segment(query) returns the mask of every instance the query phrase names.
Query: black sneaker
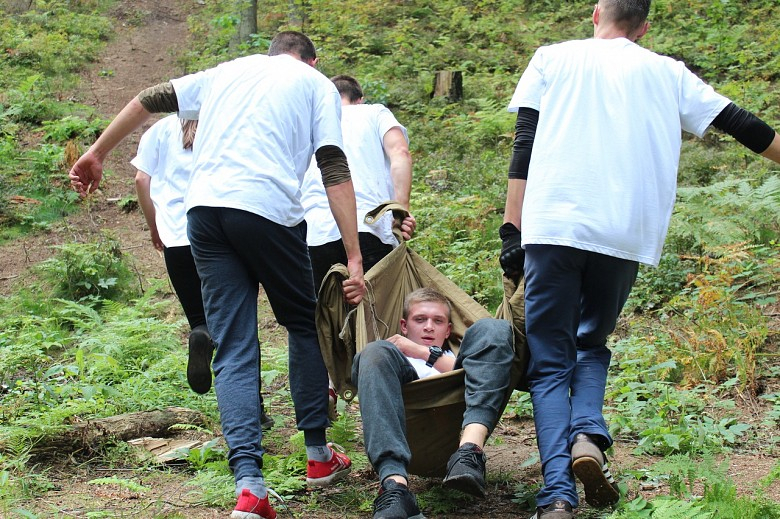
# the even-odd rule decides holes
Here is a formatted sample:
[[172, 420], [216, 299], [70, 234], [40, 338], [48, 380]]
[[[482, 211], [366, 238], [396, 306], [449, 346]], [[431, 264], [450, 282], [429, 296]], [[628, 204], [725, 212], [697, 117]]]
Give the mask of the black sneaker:
[[260, 421], [261, 429], [264, 431], [270, 430], [275, 424], [274, 420], [266, 414], [265, 406], [261, 404], [261, 412]]
[[486, 456], [481, 448], [472, 443], [464, 443], [450, 458], [447, 465], [447, 473], [442, 483], [444, 488], [457, 490], [476, 497], [482, 498], [486, 497], [486, 487], [485, 474]]
[[572, 460], [572, 468], [575, 475], [583, 484], [586, 502], [593, 507], [601, 508], [615, 505], [619, 501], [620, 495], [619, 488], [609, 469], [606, 457], [599, 447], [588, 435], [580, 433], [576, 435], [574, 443], [571, 448]]
[[374, 501], [373, 506], [374, 512], [373, 519], [426, 519], [420, 511], [415, 497], [408, 489], [408, 487], [389, 478], [382, 483], [379, 495]]
[[574, 515], [572, 506], [565, 500], [557, 500], [546, 507], [537, 507], [536, 513], [529, 519], [573, 519]]
[[205, 325], [198, 325], [190, 332], [189, 339], [189, 350], [187, 370], [187, 379], [190, 386], [193, 391], [199, 394], [205, 394], [210, 390], [212, 382], [211, 362], [214, 349], [214, 345], [210, 335]]

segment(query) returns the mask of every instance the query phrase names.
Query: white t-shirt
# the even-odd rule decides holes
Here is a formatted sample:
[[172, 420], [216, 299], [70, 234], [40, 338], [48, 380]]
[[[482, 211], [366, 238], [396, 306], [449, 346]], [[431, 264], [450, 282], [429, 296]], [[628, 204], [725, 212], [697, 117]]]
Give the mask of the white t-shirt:
[[[407, 131], [396, 119], [390, 110], [381, 104], [361, 104], [342, 106], [342, 130], [344, 149], [352, 176], [357, 206], [358, 232], [371, 232], [384, 243], [394, 246], [398, 244], [392, 232], [393, 218], [388, 212], [376, 223], [369, 225], [364, 223], [365, 214], [382, 203], [395, 198], [393, 182], [390, 173], [390, 161], [383, 149], [383, 138], [388, 131], [396, 127], [402, 130], [408, 142]], [[320, 171], [313, 159], [304, 177], [302, 189], [303, 195], [302, 201], [307, 223], [307, 243], [312, 247], [339, 240], [341, 237], [329, 207]]]
[[204, 71], [172, 80], [181, 113], [199, 112], [199, 124], [193, 148], [193, 170], [185, 201], [187, 210], [197, 206], [226, 207], [248, 211], [285, 226], [295, 226], [303, 220], [303, 209], [300, 203], [300, 186], [314, 150], [326, 145], [342, 146], [340, 121], [341, 107], [338, 91], [331, 81], [312, 67], [288, 55], [254, 55], [234, 60]]
[[182, 141], [182, 132], [180, 120], [177, 115], [169, 115], [156, 123], [145, 132], [140, 140], [136, 157], [130, 161], [133, 166], [151, 177], [150, 188], [150, 195], [155, 208], [155, 219], [160, 239], [166, 247], [188, 246], [187, 223], [184, 202], [184, 194], [189, 180], [192, 155], [191, 150], [184, 149]]
[[657, 266], [673, 209], [682, 130], [702, 136], [712, 121], [730, 102], [688, 70], [683, 63], [651, 52], [624, 38], [571, 41], [539, 48], [520, 79], [509, 106], [510, 112], [525, 106], [539, 111], [539, 120], [530, 163], [522, 214], [523, 244], [548, 244], [573, 247]]
[[[406, 357], [411, 364], [417, 372], [419, 378], [422, 379], [434, 375], [441, 373], [434, 368], [426, 365], [426, 360], [415, 358], [410, 357]], [[442, 357], [455, 357], [454, 353], [450, 350], [444, 350]]]

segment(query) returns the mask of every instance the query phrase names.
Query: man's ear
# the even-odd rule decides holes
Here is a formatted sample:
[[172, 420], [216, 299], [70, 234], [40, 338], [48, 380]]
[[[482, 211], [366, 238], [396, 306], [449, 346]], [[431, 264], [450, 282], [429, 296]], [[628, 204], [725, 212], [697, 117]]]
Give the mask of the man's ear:
[[648, 31], [650, 27], [650, 23], [646, 21], [642, 25], [635, 34], [634, 42], [635, 41], [639, 39], [645, 35]]
[[401, 335], [406, 336], [407, 334], [407, 322], [405, 319], [401, 319], [400, 322]]

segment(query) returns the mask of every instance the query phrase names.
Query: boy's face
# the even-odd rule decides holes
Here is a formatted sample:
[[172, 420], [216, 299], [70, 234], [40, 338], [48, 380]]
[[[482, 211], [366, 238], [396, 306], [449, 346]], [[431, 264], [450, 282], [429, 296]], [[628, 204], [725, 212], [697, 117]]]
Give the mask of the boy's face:
[[449, 319], [448, 307], [444, 304], [436, 302], [421, 302], [411, 305], [406, 319], [401, 319], [400, 323], [402, 334], [410, 340], [418, 344], [426, 346], [442, 346], [450, 333], [452, 325]]

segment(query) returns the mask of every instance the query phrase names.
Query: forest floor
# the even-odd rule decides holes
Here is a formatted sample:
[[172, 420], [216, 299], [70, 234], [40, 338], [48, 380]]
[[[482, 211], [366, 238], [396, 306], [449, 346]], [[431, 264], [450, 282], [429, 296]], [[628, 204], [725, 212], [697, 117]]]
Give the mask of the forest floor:
[[[188, 484], [193, 479], [193, 472], [180, 468], [155, 469], [133, 467], [101, 466], [63, 453], [36, 466], [34, 470], [45, 473], [55, 487], [23, 507], [46, 517], [184, 517], [193, 519], [227, 517], [231, 511], [198, 504], [199, 499]], [[83, 73], [83, 83], [73, 96], [80, 102], [94, 106], [107, 118], [111, 118], [143, 88], [186, 73], [181, 58], [187, 47], [187, 14], [200, 7], [195, 0], [128, 0], [118, 3], [114, 11], [116, 34], [96, 63]], [[129, 162], [134, 155], [142, 131], [137, 131], [113, 152], [106, 164], [106, 169], [111, 171], [85, 209], [45, 232], [27, 237], [0, 246], [0, 294], [8, 293], [33, 265], [49, 257], [57, 244], [88, 241], [103, 230], [112, 230], [118, 237], [125, 252], [131, 256], [142, 286], [150, 279], [166, 279], [165, 263], [152, 247], [141, 211], [123, 212], [115, 201], [133, 195], [134, 171]], [[443, 514], [426, 511], [428, 518], [449, 517], [511, 518], [531, 515], [526, 505], [514, 502], [517, 484], [538, 485], [541, 480], [539, 462], [523, 464], [536, 456], [535, 436], [531, 420], [504, 416], [487, 447], [490, 488], [488, 498], [480, 501], [465, 499], [460, 510]], [[355, 471], [340, 485], [319, 492], [318, 506], [313, 511], [306, 494], [289, 501], [289, 515], [279, 506], [280, 516], [321, 518], [344, 517], [369, 517], [370, 513], [347, 509], [342, 504], [329, 507], [329, 497], [353, 487], [372, 492], [376, 491], [376, 477], [370, 469]], [[763, 452], [729, 452], [729, 473], [741, 492], [749, 493], [776, 463], [776, 459]], [[290, 435], [295, 432], [291, 406], [273, 406], [271, 410], [278, 424], [269, 435], [268, 450], [282, 452]], [[617, 444], [611, 459], [614, 473], [620, 474], [650, 466], [659, 459], [631, 454], [632, 445]], [[150, 490], [140, 493], [114, 487], [87, 484], [92, 479], [109, 476], [132, 477]], [[746, 397], [739, 405], [738, 418], [747, 423], [756, 422], [761, 402]], [[266, 304], [261, 304], [260, 322], [267, 332], [283, 341], [283, 333], [273, 319]], [[631, 489], [629, 498], [668, 493], [668, 489], [662, 485]], [[439, 480], [414, 477], [411, 482], [412, 491], [421, 492], [440, 484]], [[765, 492], [770, 497], [780, 502], [780, 482], [776, 481]], [[345, 411], [359, 416], [356, 404], [350, 404]]]

